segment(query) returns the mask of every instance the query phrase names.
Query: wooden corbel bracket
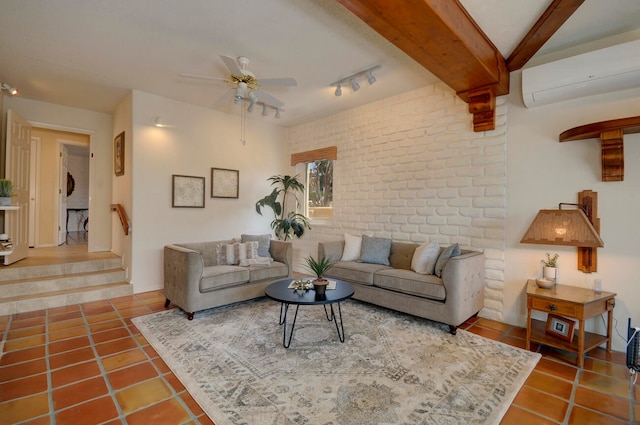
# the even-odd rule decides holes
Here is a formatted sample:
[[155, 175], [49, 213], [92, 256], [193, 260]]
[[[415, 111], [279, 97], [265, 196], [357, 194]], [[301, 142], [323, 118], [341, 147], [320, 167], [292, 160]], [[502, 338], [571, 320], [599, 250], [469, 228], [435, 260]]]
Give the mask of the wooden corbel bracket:
[[486, 131], [495, 129], [495, 119], [496, 97], [492, 90], [488, 88], [478, 90], [469, 92], [469, 111], [473, 116], [473, 120], [474, 132]]
[[631, 134], [640, 133], [640, 116], [624, 118], [594, 123], [581, 126], [570, 129], [560, 134], [559, 138], [559, 142], [600, 138], [601, 146], [602, 181], [624, 181], [624, 134]]

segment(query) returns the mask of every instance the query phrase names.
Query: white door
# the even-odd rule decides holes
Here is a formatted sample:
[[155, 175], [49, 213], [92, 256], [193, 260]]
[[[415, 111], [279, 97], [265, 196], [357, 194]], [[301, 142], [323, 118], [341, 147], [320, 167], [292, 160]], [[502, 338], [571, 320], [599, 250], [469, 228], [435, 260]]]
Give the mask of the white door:
[[5, 177], [13, 181], [13, 190], [14, 204], [20, 208], [16, 211], [5, 211], [5, 231], [13, 242], [14, 250], [12, 254], [4, 257], [4, 264], [8, 265], [28, 256], [29, 242], [29, 201], [30, 179], [30, 159], [31, 125], [12, 110], [7, 110], [6, 158]]
[[66, 241], [68, 220], [67, 219], [67, 183], [68, 161], [68, 152], [67, 148], [64, 144], [59, 143], [60, 158], [59, 171], [58, 203], [59, 207], [58, 216], [58, 245], [63, 245]]

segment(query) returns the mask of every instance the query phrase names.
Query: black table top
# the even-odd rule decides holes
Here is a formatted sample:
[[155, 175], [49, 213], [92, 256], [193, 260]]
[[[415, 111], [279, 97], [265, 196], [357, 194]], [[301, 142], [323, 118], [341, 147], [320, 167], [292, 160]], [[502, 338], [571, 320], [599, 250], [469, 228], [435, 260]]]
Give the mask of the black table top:
[[306, 290], [295, 290], [288, 288], [289, 284], [296, 279], [286, 279], [274, 283], [268, 286], [265, 291], [266, 296], [278, 302], [290, 304], [311, 305], [328, 304], [345, 300], [353, 296], [354, 292], [354, 287], [349, 283], [335, 279], [330, 279], [336, 281], [336, 289], [331, 290], [327, 288], [325, 296], [317, 295], [313, 289]]

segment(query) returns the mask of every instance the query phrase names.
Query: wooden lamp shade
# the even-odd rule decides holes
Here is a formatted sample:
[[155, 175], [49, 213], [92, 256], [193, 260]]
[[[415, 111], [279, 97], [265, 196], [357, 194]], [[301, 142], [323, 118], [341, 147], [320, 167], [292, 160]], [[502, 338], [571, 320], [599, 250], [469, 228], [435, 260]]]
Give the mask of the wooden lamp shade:
[[587, 217], [581, 209], [566, 210], [560, 209], [555, 210], [540, 210], [522, 239], [520, 243], [526, 243], [583, 247], [603, 247], [604, 243], [593, 226], [589, 221]]
[[585, 190], [578, 193], [578, 204], [563, 204], [580, 207], [576, 209], [562, 209], [562, 203], [557, 210], [540, 210], [522, 239], [520, 243], [527, 243], [553, 245], [576, 246], [578, 251], [578, 269], [586, 273], [597, 272], [597, 248], [605, 246], [599, 235], [600, 225], [600, 220], [597, 216], [597, 193], [590, 190]]

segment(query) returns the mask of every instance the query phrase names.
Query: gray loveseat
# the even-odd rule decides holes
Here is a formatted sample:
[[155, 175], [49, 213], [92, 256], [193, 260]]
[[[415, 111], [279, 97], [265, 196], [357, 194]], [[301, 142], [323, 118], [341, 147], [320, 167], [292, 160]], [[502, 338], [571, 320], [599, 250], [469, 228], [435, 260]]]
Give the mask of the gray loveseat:
[[259, 249], [263, 258], [269, 256], [274, 260], [267, 265], [239, 265], [219, 264], [216, 247], [220, 245], [229, 245], [239, 242], [232, 240], [174, 244], [164, 246], [164, 292], [166, 299], [165, 308], [172, 303], [186, 311], [188, 320], [192, 320], [196, 311], [260, 297], [264, 296], [266, 286], [278, 280], [290, 278], [293, 272], [292, 261], [293, 251], [291, 242], [275, 240], [267, 240], [265, 245]]
[[484, 281], [485, 257], [481, 251], [461, 250], [461, 255], [452, 257], [444, 264], [439, 277], [434, 274], [419, 274], [411, 270], [411, 258], [419, 244], [391, 242], [390, 265], [374, 264], [355, 261], [341, 261], [345, 240], [318, 243], [318, 258], [326, 257], [338, 262], [324, 276], [353, 283], [355, 290], [353, 298], [366, 302], [449, 325], [450, 332], [455, 335], [458, 326], [479, 312], [483, 306], [485, 285]]

